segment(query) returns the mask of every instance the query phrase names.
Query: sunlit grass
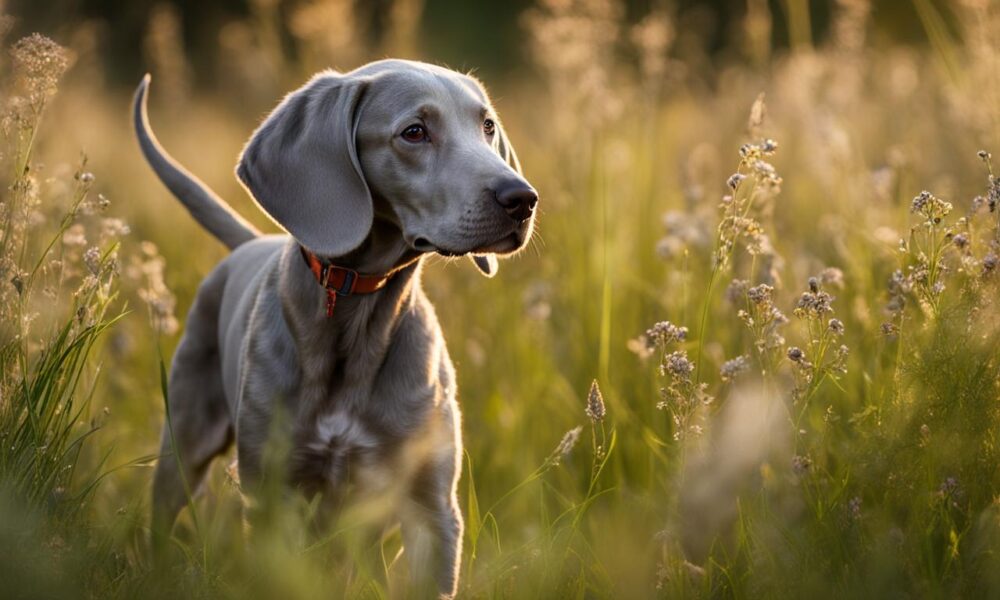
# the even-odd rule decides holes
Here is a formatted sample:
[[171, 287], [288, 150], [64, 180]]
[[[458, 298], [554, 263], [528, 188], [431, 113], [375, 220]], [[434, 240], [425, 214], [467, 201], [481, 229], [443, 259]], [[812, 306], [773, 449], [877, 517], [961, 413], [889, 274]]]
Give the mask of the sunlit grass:
[[[913, 3], [931, 39], [927, 49], [880, 45], [866, 38], [866, 2], [843, 3], [831, 41], [810, 39], [807, 2], [793, 2], [795, 51], [734, 47], [713, 64], [672, 46], [684, 33], [668, 13], [654, 13], [630, 29], [617, 5], [598, 2], [541, 3], [524, 21], [538, 68], [531, 76], [490, 86], [529, 177], [542, 195], [538, 239], [519, 257], [502, 263], [497, 279], [480, 279], [464, 261], [431, 260], [425, 279], [458, 369], [466, 452], [460, 489], [466, 532], [460, 595], [468, 597], [617, 597], [994, 596], [1000, 593], [1000, 350], [997, 312], [1000, 192], [988, 150], [1000, 148], [995, 8], [971, 2], [957, 14], [958, 36], [945, 27], [932, 2]], [[71, 78], [54, 100], [42, 80], [43, 120], [4, 122], [4, 231], [36, 231], [34, 238], [4, 233], [0, 542], [2, 578], [19, 595], [146, 597], [380, 597], [401, 582], [400, 533], [391, 529], [374, 545], [348, 521], [318, 535], [309, 528], [309, 503], [264, 493], [261, 526], [245, 537], [239, 487], [220, 460], [178, 524], [164, 563], [154, 568], [148, 549], [149, 454], [155, 452], [163, 413], [159, 351], [170, 361], [174, 294], [181, 319], [201, 278], [224, 253], [153, 180], [126, 127], [127, 93], [99, 90]], [[232, 161], [259, 114], [296, 82], [241, 81], [256, 103], [247, 110], [229, 96], [179, 98], [152, 111], [166, 146], [243, 212], [267, 227], [232, 177]], [[4, 98], [31, 96], [8, 76]], [[19, 336], [26, 314], [35, 315], [30, 335]], [[90, 272], [99, 281], [73, 297]], [[50, 258], [77, 270], [63, 277]], [[312, 63], [289, 65], [288, 72], [307, 73]], [[86, 169], [74, 162], [85, 144]], [[26, 277], [37, 267], [53, 279]]]

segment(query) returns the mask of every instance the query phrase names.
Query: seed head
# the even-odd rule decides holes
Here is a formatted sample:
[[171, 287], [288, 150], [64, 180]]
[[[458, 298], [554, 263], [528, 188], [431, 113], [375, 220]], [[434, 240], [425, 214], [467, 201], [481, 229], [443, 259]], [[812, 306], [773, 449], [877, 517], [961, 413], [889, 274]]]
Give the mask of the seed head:
[[66, 49], [49, 38], [36, 33], [17, 41], [11, 49], [13, 69], [28, 92], [29, 100], [33, 105], [44, 104], [45, 100], [55, 93], [58, 81], [69, 66], [70, 62], [70, 54]]
[[727, 186], [736, 191], [742, 181], [746, 179], [746, 175], [735, 173], [729, 177], [727, 181]]
[[578, 426], [565, 433], [550, 458], [551, 463], [557, 465], [568, 456], [579, 440], [580, 434], [582, 430], [582, 426]]
[[839, 319], [833, 318], [828, 321], [828, 327], [830, 331], [837, 335], [843, 335], [845, 328], [843, 323]]
[[841, 269], [834, 267], [827, 267], [821, 271], [818, 277], [822, 285], [832, 285], [838, 288], [843, 288], [844, 284], [843, 279], [844, 275]]
[[596, 378], [592, 383], [588, 396], [586, 411], [587, 416], [595, 423], [602, 422], [606, 414], [606, 409], [602, 394], [599, 387]]
[[978, 157], [985, 162], [989, 160], [991, 158], [991, 154], [988, 152], [984, 150], [979, 150], [977, 153]]
[[646, 331], [645, 337], [652, 346], [662, 348], [668, 344], [677, 341], [684, 341], [688, 332], [686, 327], [677, 326], [668, 321], [662, 321], [655, 324], [651, 328]]
[[919, 212], [927, 205], [930, 200], [932, 196], [929, 192], [925, 190], [916, 196], [914, 198], [911, 205], [911, 212], [915, 213]]
[[792, 346], [787, 352], [787, 355], [790, 360], [797, 363], [802, 363], [805, 359], [805, 354], [800, 348]]
[[[831, 295], [823, 291], [805, 292], [800, 296], [796, 306], [795, 313], [799, 317], [811, 316], [815, 317], [823, 314], [833, 312], [832, 303], [834, 299]], [[812, 289], [812, 280], [809, 287]]]
[[662, 368], [666, 372], [677, 378], [687, 379], [696, 366], [689, 360], [685, 351], [675, 351], [664, 357]]
[[75, 223], [65, 230], [62, 236], [62, 241], [65, 246], [83, 246], [87, 244], [84, 226], [79, 223]]
[[990, 252], [983, 258], [982, 265], [984, 274], [988, 274], [994, 272], [997, 268], [998, 264], [1000, 264], [1000, 258], [994, 252]]
[[89, 271], [94, 275], [98, 275], [101, 267], [101, 254], [100, 249], [95, 246], [92, 246], [86, 250], [83, 256], [84, 263]]
[[927, 220], [936, 224], [952, 210], [953, 206], [949, 203], [936, 197], [926, 190], [915, 196], [911, 204], [911, 212], [924, 216]]
[[750, 366], [748, 358], [744, 355], [724, 362], [720, 369], [720, 375], [722, 380], [726, 382], [733, 380], [736, 377], [749, 370]]
[[747, 290], [747, 295], [751, 302], [758, 305], [770, 302], [773, 294], [773, 287], [765, 284], [760, 284]]

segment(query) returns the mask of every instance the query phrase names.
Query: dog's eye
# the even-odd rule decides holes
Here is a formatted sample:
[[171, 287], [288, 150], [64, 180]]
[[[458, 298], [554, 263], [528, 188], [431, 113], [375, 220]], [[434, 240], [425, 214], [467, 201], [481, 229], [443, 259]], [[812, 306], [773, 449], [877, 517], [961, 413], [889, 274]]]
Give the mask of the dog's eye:
[[486, 119], [483, 124], [484, 133], [488, 136], [494, 135], [495, 131], [495, 122], [491, 119]]
[[427, 141], [427, 130], [421, 125], [415, 124], [408, 127], [402, 132], [401, 136], [406, 142], [417, 143]]

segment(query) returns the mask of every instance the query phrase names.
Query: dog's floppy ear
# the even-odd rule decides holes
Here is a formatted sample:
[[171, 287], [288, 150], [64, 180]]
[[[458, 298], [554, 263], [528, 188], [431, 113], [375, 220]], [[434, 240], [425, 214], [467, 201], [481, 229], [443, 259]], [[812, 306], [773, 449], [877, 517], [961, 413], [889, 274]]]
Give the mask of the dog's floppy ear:
[[287, 96], [254, 133], [241, 154], [236, 171], [239, 179], [266, 213], [298, 241], [316, 254], [330, 257], [341, 256], [357, 248], [369, 234], [373, 219], [372, 198], [358, 159], [355, 138], [361, 101], [368, 83], [367, 79], [327, 72], [316, 76], [303, 87]]
[[520, 163], [515, 151], [503, 126], [497, 118], [495, 124], [497, 133], [495, 141], [498, 153], [518, 175], [523, 175]]
[[[498, 118], [495, 123], [497, 134], [494, 141], [498, 153], [518, 175], [522, 175], [521, 166], [515, 151], [501, 123]], [[484, 255], [474, 255], [471, 257], [474, 263], [481, 273], [487, 277], [491, 277], [495, 276], [498, 270], [498, 262], [494, 254], [486, 254]]]

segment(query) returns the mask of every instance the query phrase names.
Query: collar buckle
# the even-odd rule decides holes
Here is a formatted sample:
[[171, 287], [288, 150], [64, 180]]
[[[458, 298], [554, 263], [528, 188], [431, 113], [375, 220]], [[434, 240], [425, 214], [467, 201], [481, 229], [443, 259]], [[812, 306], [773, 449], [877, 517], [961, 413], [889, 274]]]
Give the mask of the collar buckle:
[[337, 295], [346, 296], [352, 294], [354, 291], [355, 285], [358, 279], [358, 273], [352, 269], [340, 268], [344, 273], [344, 280], [340, 288], [334, 290]]

